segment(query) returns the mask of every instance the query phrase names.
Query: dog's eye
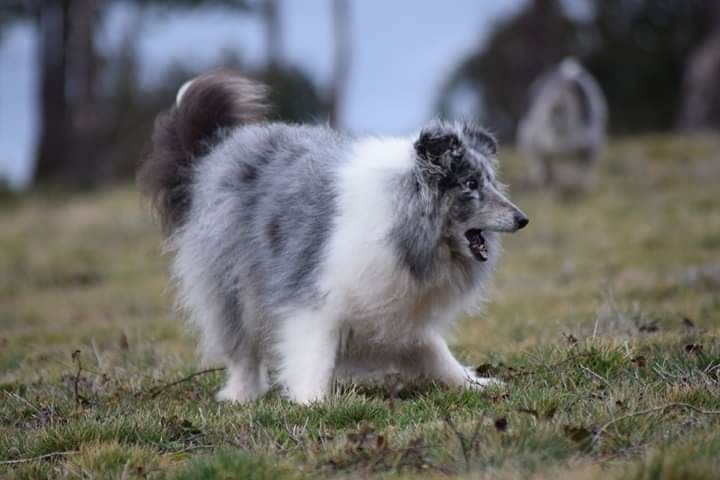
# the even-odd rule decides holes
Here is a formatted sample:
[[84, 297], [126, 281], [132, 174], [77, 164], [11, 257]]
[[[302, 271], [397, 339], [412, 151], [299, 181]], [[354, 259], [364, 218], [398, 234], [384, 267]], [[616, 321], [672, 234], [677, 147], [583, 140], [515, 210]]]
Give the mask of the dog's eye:
[[479, 187], [479, 183], [477, 179], [475, 178], [471, 178], [465, 182], [465, 185], [467, 189], [472, 190], [477, 190]]

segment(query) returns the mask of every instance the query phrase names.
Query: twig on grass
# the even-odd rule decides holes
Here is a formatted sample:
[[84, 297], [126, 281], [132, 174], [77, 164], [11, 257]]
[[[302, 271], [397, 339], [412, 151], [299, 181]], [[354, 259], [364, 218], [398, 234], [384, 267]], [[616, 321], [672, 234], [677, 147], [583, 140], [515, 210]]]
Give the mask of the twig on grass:
[[39, 408], [23, 397], [16, 393], [12, 392], [5, 391], [5, 392], [8, 396], [9, 397], [20, 401], [31, 407], [35, 412], [40, 413], [42, 412]]
[[163, 455], [169, 456], [176, 455], [184, 453], [195, 450], [204, 449], [211, 449], [215, 448], [215, 445], [211, 445], [210, 444], [206, 445], [195, 445], [186, 447], [176, 451], [169, 451], [164, 453]]
[[512, 379], [528, 375], [533, 375], [538, 373], [542, 370], [554, 370], [574, 361], [582, 359], [591, 355], [591, 352], [581, 352], [572, 355], [564, 359], [553, 364], [544, 364], [537, 368], [519, 370], [515, 372], [510, 372], [505, 375], [500, 374], [500, 376], [506, 379]]
[[17, 464], [26, 463], [39, 460], [61, 456], [66, 456], [73, 455], [79, 453], [79, 451], [65, 451], [61, 452], [53, 452], [46, 454], [34, 457], [24, 458], [12, 460], [4, 460], [0, 461], [0, 465], [10, 465]]
[[589, 368], [581, 364], [579, 364], [580, 368], [582, 369], [597, 379], [598, 379], [608, 386], [608, 387], [611, 386], [609, 381]]
[[480, 432], [480, 428], [485, 418], [484, 412], [479, 418], [469, 439], [458, 428], [453, 421], [449, 413], [447, 413], [443, 419], [453, 433], [457, 438], [459, 442], [468, 473], [471, 469], [471, 454]]
[[175, 386], [179, 384], [190, 380], [197, 376], [215, 372], [220, 371], [226, 370], [226, 367], [217, 367], [215, 368], [211, 368], [196, 372], [189, 375], [176, 381], [151, 389], [148, 393], [150, 399], [156, 398], [158, 396], [166, 390]]
[[77, 408], [85, 404], [89, 403], [86, 397], [80, 394], [80, 387], [81, 377], [83, 369], [80, 356], [82, 351], [76, 349], [72, 354], [72, 359], [77, 365], [77, 369], [76, 373], [73, 378], [73, 383], [74, 397]]
[[593, 437], [593, 442], [596, 442], [602, 434], [606, 432], [608, 428], [623, 420], [630, 418], [659, 412], [663, 413], [667, 410], [674, 409], [687, 409], [703, 415], [720, 415], [720, 410], [705, 410], [687, 403], [674, 402], [664, 405], [630, 413], [616, 418], [602, 425], [595, 433]]

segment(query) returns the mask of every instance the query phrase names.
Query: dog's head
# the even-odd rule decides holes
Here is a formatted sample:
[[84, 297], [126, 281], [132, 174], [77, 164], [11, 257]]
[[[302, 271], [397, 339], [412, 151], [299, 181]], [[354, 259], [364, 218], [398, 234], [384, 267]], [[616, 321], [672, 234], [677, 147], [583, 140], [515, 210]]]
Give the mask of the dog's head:
[[526, 226], [529, 221], [527, 216], [505, 196], [504, 189], [495, 179], [497, 144], [495, 140], [488, 132], [470, 123], [436, 123], [422, 130], [414, 146], [421, 175], [446, 208], [445, 238], [453, 251], [480, 261], [487, 261], [496, 232], [514, 232]]

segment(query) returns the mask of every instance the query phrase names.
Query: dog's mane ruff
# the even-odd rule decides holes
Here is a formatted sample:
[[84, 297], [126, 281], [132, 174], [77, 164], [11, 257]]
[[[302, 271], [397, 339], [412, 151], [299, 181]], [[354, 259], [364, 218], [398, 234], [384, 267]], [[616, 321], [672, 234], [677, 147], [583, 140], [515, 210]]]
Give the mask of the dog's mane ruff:
[[432, 276], [438, 248], [442, 235], [448, 207], [441, 201], [439, 192], [428, 184], [428, 177], [432, 178], [438, 175], [423, 161], [405, 175], [397, 179], [397, 183], [395, 223], [389, 237], [391, 241], [397, 242], [398, 251], [403, 261], [414, 277], [422, 281]]
[[497, 257], [499, 242], [495, 235], [488, 235], [492, 254], [488, 262], [483, 263], [451, 253], [444, 239], [449, 205], [443, 202], [436, 186], [428, 182], [427, 172], [418, 160], [414, 147], [417, 135], [407, 137], [371, 138], [356, 141], [349, 159], [338, 172], [338, 213], [328, 247], [320, 290], [329, 292], [340, 291], [356, 291], [350, 306], [345, 299], [337, 302], [338, 308], [346, 309], [346, 315], [365, 319], [363, 325], [372, 330], [371, 337], [381, 344], [389, 339], [403, 339], [411, 342], [427, 329], [442, 332], [448, 330], [460, 312], [476, 312], [481, 303], [476, 294], [484, 294], [484, 285], [490, 276]]

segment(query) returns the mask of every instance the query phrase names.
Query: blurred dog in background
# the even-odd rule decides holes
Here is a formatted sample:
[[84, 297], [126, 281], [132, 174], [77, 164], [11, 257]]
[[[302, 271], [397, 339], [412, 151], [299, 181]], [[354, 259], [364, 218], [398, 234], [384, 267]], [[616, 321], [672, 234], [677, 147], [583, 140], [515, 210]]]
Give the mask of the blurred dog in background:
[[518, 143], [521, 151], [527, 158], [530, 164], [531, 178], [535, 184], [549, 186], [566, 193], [586, 191], [593, 186], [593, 173], [600, 153], [606, 141], [607, 121], [607, 104], [601, 89], [590, 73], [575, 58], [567, 58], [559, 65], [539, 77], [530, 88], [530, 106], [518, 129]]

